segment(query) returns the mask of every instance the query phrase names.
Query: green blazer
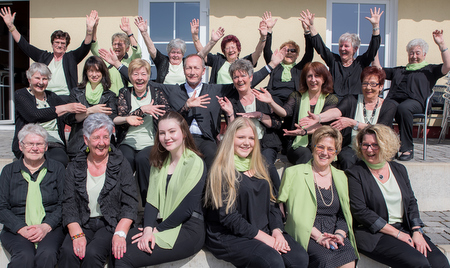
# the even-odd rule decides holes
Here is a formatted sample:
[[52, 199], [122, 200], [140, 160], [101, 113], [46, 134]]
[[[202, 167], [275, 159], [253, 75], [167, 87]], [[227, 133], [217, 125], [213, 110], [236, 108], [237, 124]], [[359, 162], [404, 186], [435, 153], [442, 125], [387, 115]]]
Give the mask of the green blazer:
[[[309, 241], [316, 215], [317, 209], [317, 203], [315, 187], [311, 161], [306, 164], [301, 164], [290, 167], [285, 170], [282, 180], [279, 192], [278, 201], [285, 203], [286, 210], [288, 214], [286, 221], [285, 230], [298, 242], [307, 250]], [[352, 226], [352, 218], [350, 210], [347, 178], [344, 172], [331, 166], [332, 177], [339, 196], [340, 203], [348, 228], [348, 237], [354, 249], [357, 256], [358, 256], [357, 248]]]

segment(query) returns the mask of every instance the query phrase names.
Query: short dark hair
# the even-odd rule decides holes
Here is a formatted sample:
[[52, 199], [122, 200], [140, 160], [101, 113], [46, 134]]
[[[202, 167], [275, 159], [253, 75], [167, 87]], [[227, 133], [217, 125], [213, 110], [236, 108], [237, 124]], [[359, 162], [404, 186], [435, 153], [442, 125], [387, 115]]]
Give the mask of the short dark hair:
[[361, 81], [362, 83], [364, 79], [369, 76], [374, 76], [378, 78], [378, 83], [384, 85], [386, 75], [384, 70], [373, 66], [369, 66], [369, 67], [364, 68], [361, 74]]
[[108, 69], [106, 65], [102, 59], [100, 57], [96, 56], [90, 56], [86, 61], [83, 69], [82, 76], [82, 80], [80, 84], [79, 83], [78, 88], [85, 88], [87, 83], [89, 82], [87, 74], [87, 72], [91, 67], [100, 71], [102, 75], [102, 79], [101, 81], [103, 88], [104, 91], [108, 90], [111, 86], [111, 82]]
[[51, 44], [53, 44], [53, 41], [56, 39], [65, 39], [66, 41], [66, 47], [68, 47], [70, 43], [70, 37], [69, 33], [65, 32], [64, 32], [61, 30], [57, 30], [53, 32], [51, 36]]
[[240, 53], [241, 49], [241, 44], [238, 38], [234, 35], [228, 35], [224, 37], [221, 43], [221, 49], [224, 54], [225, 52], [225, 47], [227, 43], [232, 42], [236, 43], [236, 47]]
[[306, 78], [307, 78], [307, 73], [311, 70], [318, 75], [321, 76], [324, 81], [322, 87], [321, 92], [322, 94], [326, 94], [333, 93], [333, 80], [331, 74], [324, 64], [323, 64], [319, 62], [310, 62], [305, 65], [301, 73], [300, 80], [300, 87], [299, 92], [302, 93], [306, 92], [308, 89]]

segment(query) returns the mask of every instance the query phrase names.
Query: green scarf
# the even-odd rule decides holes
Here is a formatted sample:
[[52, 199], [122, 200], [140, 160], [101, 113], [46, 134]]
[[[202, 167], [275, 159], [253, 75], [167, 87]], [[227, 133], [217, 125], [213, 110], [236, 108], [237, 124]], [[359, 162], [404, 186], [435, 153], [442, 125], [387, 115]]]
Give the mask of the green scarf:
[[247, 158], [243, 158], [235, 154], [234, 155], [234, 161], [236, 170], [237, 170], [240, 172], [244, 172], [250, 170], [251, 158], [252, 157]]
[[[188, 149], [186, 149], [177, 164], [167, 187], [167, 195], [166, 192], [166, 186], [169, 166], [171, 159], [170, 155], [165, 161], [161, 169], [152, 166], [149, 181], [149, 190], [147, 194], [147, 202], [157, 208], [163, 220], [170, 216], [174, 210], [178, 207], [181, 202], [189, 193], [201, 179], [204, 167], [202, 159], [192, 151]], [[181, 223], [179, 226], [155, 234], [156, 244], [160, 247], [166, 249], [172, 249], [177, 238], [181, 228]]]
[[[47, 168], [43, 167], [40, 171], [36, 180], [32, 182], [30, 174], [23, 170], [20, 171], [24, 179], [28, 182], [28, 186], [26, 202], [25, 221], [28, 226], [41, 224], [44, 217], [46, 213], [43, 205], [42, 196], [40, 188], [40, 184], [47, 173]], [[35, 243], [36, 249], [39, 243]]]
[[291, 69], [294, 67], [295, 63], [289, 64], [280, 63], [283, 68], [282, 76], [281, 77], [281, 81], [283, 82], [287, 82], [291, 81], [292, 77], [291, 73]]
[[89, 82], [87, 83], [86, 84], [86, 88], [85, 92], [86, 100], [87, 100], [89, 104], [94, 105], [98, 104], [103, 93], [103, 87], [102, 83], [99, 83], [93, 91], [92, 86], [90, 82]]
[[[310, 111], [310, 103], [309, 94], [307, 90], [306, 92], [302, 94], [301, 99], [299, 111], [298, 120], [307, 116], [308, 116], [308, 111]], [[305, 136], [297, 136], [294, 140], [292, 147], [295, 151], [298, 147], [306, 147], [308, 144], [308, 135], [303, 135]], [[324, 106], [325, 100], [328, 94], [320, 94], [314, 109], [314, 114], [320, 114]]]
[[377, 164], [372, 164], [368, 162], [364, 159], [363, 160], [370, 169], [372, 169], [376, 170], [380, 169], [385, 165], [386, 161], [383, 161]]
[[415, 71], [420, 69], [428, 65], [429, 64], [425, 61], [423, 61], [419, 63], [407, 64], [406, 66], [406, 70], [409, 71]]

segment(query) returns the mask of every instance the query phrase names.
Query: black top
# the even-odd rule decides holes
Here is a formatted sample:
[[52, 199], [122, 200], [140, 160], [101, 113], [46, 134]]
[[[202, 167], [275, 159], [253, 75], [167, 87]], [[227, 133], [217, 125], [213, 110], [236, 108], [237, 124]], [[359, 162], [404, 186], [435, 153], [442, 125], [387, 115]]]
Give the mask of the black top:
[[[202, 176], [199, 181], [196, 185], [186, 196], [172, 213], [170, 216], [169, 216], [159, 224], [157, 224], [157, 219], [158, 209], [154, 207], [154, 206], [147, 202], [145, 206], [144, 219], [144, 227], [157, 227], [158, 231], [163, 231], [174, 228], [190, 219], [193, 212], [197, 212], [198, 214], [202, 214], [202, 205], [203, 191], [206, 179], [207, 173], [206, 167], [204, 167]], [[171, 175], [168, 175], [168, 182], [170, 179]]]
[[374, 59], [380, 46], [381, 40], [380, 35], [372, 35], [372, 37], [367, 50], [364, 54], [356, 57], [350, 66], [346, 67], [343, 66], [340, 56], [332, 52], [327, 48], [320, 35], [318, 34], [312, 37], [312, 43], [316, 51], [323, 59], [328, 67], [331, 74], [332, 74], [334, 86], [334, 93], [340, 98], [350, 94], [356, 95], [361, 93], [361, 84], [360, 77], [363, 69], [369, 66]]
[[57, 118], [58, 133], [65, 146], [66, 141], [64, 133], [64, 124], [63, 120], [64, 116], [58, 117], [55, 106], [64, 105], [65, 103], [59, 96], [52, 92], [45, 90], [47, 101], [50, 107], [41, 109], [37, 108], [36, 98], [31, 94], [27, 88], [22, 88], [14, 92], [15, 106], [15, 132], [12, 145], [12, 150], [15, 156], [19, 159], [22, 154], [19, 148], [18, 139], [18, 133], [27, 123], [43, 123]]
[[[376, 108], [381, 109], [379, 115], [378, 119], [376, 123], [385, 125], [391, 128], [393, 121], [393, 119], [397, 110], [397, 106], [395, 102], [391, 100], [385, 99], [381, 107]], [[358, 99], [358, 95], [350, 95], [345, 97], [337, 104], [337, 108], [341, 111], [343, 117], [354, 119], [356, 114], [357, 105]], [[352, 131], [352, 127], [347, 127], [341, 131], [343, 136], [343, 140], [342, 147], [346, 146], [351, 145], [352, 140], [351, 139]]]
[[[156, 57], [152, 59], [156, 67], [157, 73], [156, 79], [155, 82], [158, 83], [164, 83], [165, 78], [169, 71], [170, 61], [168, 56], [163, 54], [157, 49], [156, 48], [157, 52]], [[183, 58], [183, 63], [180, 64], [184, 63], [185, 58]]]
[[[78, 82], [77, 66], [87, 55], [90, 51], [91, 44], [86, 45], [83, 40], [82, 44], [75, 50], [69, 51], [63, 54], [63, 68], [65, 77], [67, 84], [68, 90], [72, 89], [76, 87]], [[54, 53], [42, 50], [37, 48], [29, 44], [22, 35], [18, 43], [19, 48], [29, 57], [34, 61], [42, 63], [49, 65], [54, 57]]]
[[[76, 122], [76, 113], [70, 113], [65, 117], [64, 121], [67, 125], [71, 126], [71, 130], [68, 141], [67, 148], [67, 152], [69, 157], [73, 157], [81, 151], [85, 146], [82, 130], [84, 120], [80, 122]], [[98, 104], [104, 104], [112, 109], [112, 114], [108, 116], [113, 120], [117, 115], [117, 99], [115, 93], [109, 90], [104, 90]], [[80, 103], [84, 105], [88, 108], [94, 106], [89, 103], [86, 99], [86, 93], [85, 95], [86, 88], [74, 88], [71, 92], [69, 103]]]
[[207, 232], [208, 238], [214, 240], [227, 240], [227, 236], [231, 239], [236, 236], [252, 239], [256, 236], [259, 230], [271, 235], [272, 231], [277, 228], [284, 230], [281, 212], [277, 204], [270, 200], [270, 185], [266, 180], [249, 177], [242, 173], [238, 173], [242, 177], [238, 179], [239, 183], [237, 190], [237, 195], [234, 207], [233, 206], [227, 215], [225, 202], [218, 210], [212, 209], [208, 209], [206, 214]]
[[[348, 178], [350, 203], [352, 213], [354, 221], [354, 232], [358, 247], [365, 251], [372, 252], [382, 235], [379, 231], [388, 223], [389, 216], [386, 204], [382, 193], [372, 174], [364, 162], [360, 160], [351, 168], [345, 171]], [[417, 202], [412, 189], [406, 168], [401, 164], [393, 161], [388, 162], [400, 189], [403, 205], [403, 225], [405, 229], [410, 231], [413, 226], [424, 226], [420, 218]]]
[[[211, 73], [210, 77], [209, 84], [217, 84], [217, 76], [220, 69], [227, 60], [225, 56], [223, 54], [219, 53], [215, 55], [211, 53], [210, 52], [207, 56], [207, 61], [205, 62], [206, 66], [210, 66], [211, 68]], [[252, 54], [246, 56], [242, 59], [250, 60], [248, 61], [252, 62]], [[255, 65], [252, 67], [256, 67], [256, 63]]]
[[[105, 181], [97, 201], [100, 206], [100, 210], [107, 224], [108, 231], [113, 231], [118, 223], [123, 217], [135, 221], [137, 217], [138, 200], [137, 195], [136, 184], [131, 167], [120, 151], [111, 145], [111, 150], [109, 156], [105, 173]], [[82, 228], [86, 228], [90, 217], [89, 200], [88, 193], [86, 188], [87, 172], [87, 152], [81, 152], [68, 164], [66, 173], [65, 182], [63, 208], [63, 225], [65, 226], [70, 223], [75, 222], [79, 223]]]
[[[290, 93], [299, 89], [300, 85], [300, 78], [301, 72], [306, 64], [307, 63], [312, 61], [314, 55], [314, 51], [311, 40], [311, 34], [306, 34], [308, 35], [304, 35], [305, 39], [305, 52], [303, 57], [300, 62], [295, 65], [291, 70], [291, 74], [292, 78], [289, 82], [282, 82], [281, 78], [283, 71], [283, 67], [281, 64], [274, 68], [273, 72], [271, 73], [267, 88], [271, 94], [282, 102], [277, 104], [282, 105], [286, 101]], [[271, 47], [272, 43], [272, 33], [268, 33], [263, 53], [265, 61], [267, 64], [271, 61], [272, 53]]]
[[4, 228], [14, 233], [26, 226], [25, 218], [26, 202], [28, 187], [28, 183], [21, 174], [21, 169], [31, 175], [31, 180], [36, 181], [40, 171], [43, 167], [47, 167], [47, 173], [40, 184], [40, 189], [44, 208], [46, 214], [41, 223], [48, 223], [53, 230], [61, 224], [61, 219], [62, 209], [61, 204], [63, 199], [64, 179], [65, 167], [60, 163], [51, 159], [46, 159], [43, 165], [32, 175], [23, 163], [23, 158], [9, 164], [4, 167], [0, 176], [0, 222], [4, 224]]
[[426, 101], [438, 79], [446, 74], [442, 74], [442, 68], [443, 64], [430, 64], [416, 71], [407, 71], [406, 67], [384, 68], [383, 69], [386, 73], [386, 79], [392, 81], [390, 89], [387, 98], [388, 99], [404, 100], [408, 98], [413, 99], [422, 104], [423, 110], [426, 105]]

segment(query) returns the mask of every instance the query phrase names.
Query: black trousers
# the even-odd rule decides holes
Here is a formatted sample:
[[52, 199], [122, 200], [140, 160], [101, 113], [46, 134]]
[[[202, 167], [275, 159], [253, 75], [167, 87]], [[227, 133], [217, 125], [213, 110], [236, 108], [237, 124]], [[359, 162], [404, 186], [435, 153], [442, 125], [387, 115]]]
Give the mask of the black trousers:
[[358, 250], [368, 257], [393, 268], [414, 267], [431, 267], [436, 268], [440, 267], [450, 268], [449, 263], [446, 257], [430, 240], [428, 236], [424, 235], [425, 239], [432, 251], [427, 253], [427, 257], [426, 257], [414, 248], [407, 244], [389, 235], [383, 234], [376, 247], [372, 252], [367, 252], [360, 249]]
[[205, 162], [207, 169], [209, 170], [212, 165], [213, 162], [217, 151], [217, 146], [216, 142], [206, 138], [205, 137], [201, 135], [197, 135], [193, 134], [193, 137], [196, 145], [199, 151], [203, 154], [203, 158]]
[[24, 237], [17, 233], [13, 233], [7, 230], [3, 229], [0, 235], [1, 242], [5, 249], [11, 256], [11, 260], [8, 266], [10, 268], [23, 268], [46, 267], [54, 267], [57, 263], [59, 249], [64, 239], [64, 234], [61, 227], [57, 227], [46, 235], [38, 245], [37, 250], [34, 244]]
[[70, 234], [67, 234], [62, 245], [60, 252], [60, 258], [58, 263], [58, 267], [71, 268], [92, 268], [94, 267], [103, 268], [111, 254], [113, 233], [106, 229], [106, 222], [101, 218], [91, 218], [88, 223], [88, 228], [82, 228], [87, 241], [85, 257], [81, 260], [75, 255], [73, 245]]
[[424, 109], [421, 103], [417, 101], [412, 99], [408, 99], [404, 100], [392, 99], [398, 103], [397, 110], [395, 117], [396, 122], [398, 123], [401, 143], [400, 152], [404, 152], [409, 150], [413, 150], [413, 114], [419, 113], [423, 113]]
[[180, 260], [191, 256], [197, 253], [203, 247], [205, 239], [205, 230], [204, 221], [197, 218], [192, 217], [184, 223], [183, 223], [177, 239], [172, 249], [165, 249], [161, 248], [156, 244], [151, 254], [142, 251], [137, 247], [137, 243], [133, 244], [131, 238], [140, 231], [137, 228], [131, 229], [127, 236], [127, 250], [123, 258], [114, 260], [116, 268], [125, 267], [140, 267], [149, 266]]
[[301, 147], [301, 146], [296, 149], [295, 150], [291, 147], [288, 148], [287, 155], [286, 155], [290, 163], [294, 165], [307, 163], [312, 157], [312, 153], [310, 148], [308, 147]]
[[150, 170], [151, 168], [149, 160], [151, 150], [152, 150], [153, 146], [148, 146], [141, 150], [135, 150], [131, 147], [122, 143], [119, 148], [124, 156], [130, 164], [137, 180], [139, 186], [142, 204], [146, 204], [146, 200], [149, 182]]

